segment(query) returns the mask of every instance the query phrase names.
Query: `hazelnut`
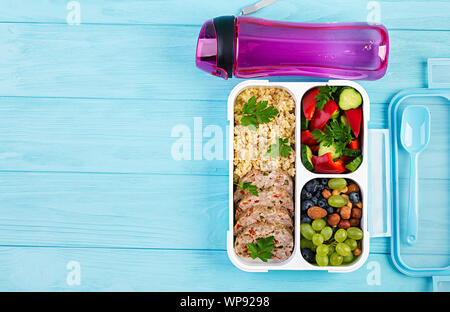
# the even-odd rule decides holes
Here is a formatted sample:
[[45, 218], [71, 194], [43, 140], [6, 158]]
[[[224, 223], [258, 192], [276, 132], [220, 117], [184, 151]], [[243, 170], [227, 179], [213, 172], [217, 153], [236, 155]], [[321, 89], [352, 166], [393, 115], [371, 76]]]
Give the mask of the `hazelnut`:
[[322, 196], [326, 199], [327, 199], [332, 195], [330, 191], [328, 189], [324, 189], [322, 192]]
[[347, 190], [346, 194], [349, 194], [353, 192], [359, 192], [360, 190], [357, 184], [353, 183], [352, 183], [347, 186]]
[[348, 206], [343, 206], [345, 207], [341, 207], [340, 212], [339, 212], [343, 220], [344, 219], [350, 219], [351, 213], [351, 209], [353, 209]]
[[338, 225], [339, 228], [343, 229], [347, 229], [351, 226], [349, 220], [341, 220]]
[[336, 213], [332, 213], [334, 214], [329, 215], [327, 219], [328, 224], [333, 227], [337, 226], [339, 223], [341, 219], [340, 215]]
[[358, 227], [360, 224], [360, 219], [355, 218], [351, 218], [349, 221], [351, 226], [354, 227]]
[[352, 218], [361, 219], [362, 215], [362, 209], [354, 207], [354, 208], [351, 209], [351, 214]]
[[326, 210], [322, 208], [317, 206], [313, 206], [307, 210], [307, 214], [310, 218], [314, 220], [316, 219], [320, 219], [326, 216], [327, 215], [327, 211]]

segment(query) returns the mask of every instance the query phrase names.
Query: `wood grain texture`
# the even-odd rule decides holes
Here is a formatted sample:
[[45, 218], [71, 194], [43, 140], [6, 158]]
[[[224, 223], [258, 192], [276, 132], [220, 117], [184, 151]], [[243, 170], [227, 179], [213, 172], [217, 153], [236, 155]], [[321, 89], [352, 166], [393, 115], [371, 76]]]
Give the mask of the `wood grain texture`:
[[[0, 274], [0, 290], [91, 291], [135, 290], [140, 291], [188, 290], [285, 291], [430, 291], [431, 280], [426, 278], [409, 278], [399, 273], [390, 261], [389, 238], [371, 239], [371, 253], [365, 266], [350, 274], [328, 274], [324, 272], [274, 272], [255, 274], [241, 272], [230, 263], [225, 252], [225, 237], [228, 221], [227, 160], [174, 161], [170, 151], [176, 138], [170, 135], [176, 125], [186, 125], [194, 135], [193, 119], [200, 117], [204, 126], [213, 125], [226, 132], [226, 101], [231, 88], [242, 80], [234, 79], [225, 81], [209, 76], [194, 67], [194, 51], [200, 26], [207, 18], [227, 14], [236, 14], [245, 3], [241, 1], [171, 0], [108, 0], [81, 1], [81, 25], [68, 25], [66, 20], [68, 12], [66, 0], [39, 1], [5, 0], [0, 4]], [[426, 58], [447, 56], [450, 37], [449, 1], [378, 1], [338, 0], [312, 1], [282, 0], [254, 16], [290, 21], [317, 22], [340, 21], [366, 21], [379, 4], [381, 22], [388, 27], [390, 36], [390, 58], [388, 72], [382, 80], [361, 83], [368, 93], [372, 102], [370, 128], [387, 128], [387, 105], [396, 92], [406, 88], [426, 86]], [[420, 182], [426, 191], [447, 192], [448, 181], [432, 184], [442, 165], [430, 160], [425, 163], [427, 178]], [[441, 239], [443, 232], [430, 232], [430, 244], [424, 244], [422, 259], [440, 253], [448, 247]], [[71, 286], [66, 283], [68, 261], [80, 262], [82, 273], [80, 286]], [[370, 273], [380, 265], [381, 285], [374, 284]], [[270, 78], [274, 81], [316, 81], [320, 78]], [[443, 104], [438, 118], [438, 122], [448, 122], [448, 108]], [[430, 216], [424, 219], [428, 225], [443, 222]], [[425, 203], [432, 206], [434, 199], [428, 198]], [[448, 152], [447, 146], [435, 152]], [[449, 134], [436, 133], [441, 139]], [[402, 191], [408, 186], [402, 181]]]
[[[379, 21], [391, 29], [436, 30], [450, 30], [450, 21], [447, 14], [450, 9], [450, 3], [446, 1], [394, 1], [326, 0], [321, 1], [305, 0], [300, 3], [296, 0], [284, 0], [273, 4], [269, 7], [252, 15], [258, 17], [288, 21], [312, 23], [336, 21], [340, 22], [373, 20], [373, 15], [379, 13]], [[81, 12], [81, 23], [104, 24], [138, 24], [193, 25], [200, 26], [203, 21], [216, 16], [225, 15], [237, 15], [243, 7], [252, 4], [252, 1], [231, 0], [224, 1], [192, 0], [183, 1], [181, 6], [179, 0], [153, 0], [149, 1], [141, 0], [96, 0], [92, 1], [79, 1]], [[67, 8], [68, 0], [39, 1], [15, 0], [4, 0], [0, 14], [0, 21], [14, 22], [53, 23], [66, 23]]]
[[[227, 136], [226, 103], [219, 101], [139, 99], [93, 99], [0, 97], [0, 111], [4, 120], [0, 125], [0, 170], [29, 171], [93, 172], [106, 173], [138, 173], [173, 174], [228, 175], [227, 146]], [[446, 178], [441, 169], [445, 164], [445, 157], [435, 157], [437, 153], [450, 152], [449, 145], [431, 145], [422, 158], [424, 178]], [[171, 151], [182, 135], [176, 131], [178, 125], [187, 127], [190, 139], [186, 145], [190, 150], [188, 159], [175, 160], [176, 154]], [[372, 103], [370, 127], [375, 128], [387, 128], [387, 104]], [[433, 123], [446, 125], [450, 112], [446, 103], [441, 103], [433, 112]], [[433, 141], [444, 142], [448, 134], [444, 126], [441, 131], [433, 131]], [[212, 144], [219, 150], [218, 157], [207, 154], [210, 150], [208, 143]], [[204, 150], [201, 159], [194, 159], [194, 149]], [[216, 127], [218, 132], [210, 135], [205, 131], [211, 127]], [[203, 137], [201, 144], [193, 139], [195, 135]], [[195, 122], [195, 118], [201, 118], [201, 124]]]
[[[72, 173], [19, 173], [0, 173], [0, 245], [84, 247], [157, 248], [184, 249], [215, 249], [226, 250], [226, 233], [228, 225], [228, 201], [227, 186], [228, 176], [159, 175]], [[387, 239], [372, 239], [371, 251], [385, 253], [389, 251]]]
[[[238, 270], [229, 261], [225, 251], [154, 250], [67, 248], [36, 248], [0, 247], [0, 275], [0, 289], [8, 289], [14, 291], [174, 291], [241, 291], [246, 292], [269, 291], [348, 291], [429, 291], [431, 287], [431, 278], [409, 278], [394, 269], [387, 255], [372, 254], [361, 268], [353, 272], [345, 274], [307, 271], [274, 271], [266, 273], [249, 273]], [[70, 261], [76, 261], [80, 271], [80, 285], [67, 284], [68, 275], [75, 270], [66, 268]]]
[[[90, 97], [95, 98], [145, 98], [179, 100], [217, 100], [225, 102], [232, 87], [242, 80], [236, 79], [223, 80], [213, 79], [207, 74], [197, 69], [194, 64], [194, 53], [199, 29], [195, 26], [113, 25], [86, 25], [72, 26], [61, 24], [18, 24], [2, 23], [0, 27], [0, 46], [3, 47], [0, 60], [0, 94], [4, 96]], [[441, 57], [447, 54], [450, 32], [442, 31], [396, 31], [390, 31], [390, 58], [387, 74], [379, 81], [364, 81], [360, 83], [367, 91], [373, 103], [388, 103], [394, 94], [402, 89], [416, 87], [426, 87], [426, 60], [430, 57]], [[303, 77], [293, 78], [284, 77], [271, 79], [273, 81], [297, 81], [320, 80]], [[35, 78], [39, 71], [39, 79]]]

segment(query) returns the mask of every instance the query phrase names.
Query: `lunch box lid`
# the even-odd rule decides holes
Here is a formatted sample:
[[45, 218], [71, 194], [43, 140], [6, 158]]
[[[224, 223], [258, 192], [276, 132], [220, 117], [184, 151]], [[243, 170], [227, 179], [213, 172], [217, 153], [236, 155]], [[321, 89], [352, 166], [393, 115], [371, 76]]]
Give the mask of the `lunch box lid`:
[[[399, 271], [407, 275], [422, 277], [433, 276], [433, 290], [438, 291], [448, 291], [450, 284], [450, 213], [449, 209], [450, 195], [450, 167], [448, 156], [450, 136], [450, 58], [445, 59], [428, 59], [428, 88], [402, 90], [394, 96], [390, 103], [388, 113], [388, 130], [369, 130], [370, 140], [369, 189], [371, 193], [370, 229], [371, 236], [391, 236], [391, 255], [393, 263]], [[401, 140], [402, 119], [405, 108], [424, 106], [430, 113], [430, 140], [424, 151], [419, 154], [417, 174], [418, 187], [417, 240], [412, 243], [407, 238], [408, 223], [414, 223], [415, 217], [408, 218], [410, 181], [410, 156], [403, 147]], [[375, 196], [382, 193], [386, 196]], [[386, 169], [380, 171], [380, 167]]]

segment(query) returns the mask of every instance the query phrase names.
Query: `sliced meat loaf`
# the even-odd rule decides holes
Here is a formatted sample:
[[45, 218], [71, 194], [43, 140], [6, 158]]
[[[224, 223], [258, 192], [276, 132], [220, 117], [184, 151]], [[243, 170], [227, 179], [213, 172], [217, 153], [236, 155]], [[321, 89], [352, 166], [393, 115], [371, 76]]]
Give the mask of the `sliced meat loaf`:
[[263, 223], [280, 224], [288, 227], [292, 232], [294, 228], [293, 221], [288, 212], [284, 207], [280, 206], [271, 207], [261, 206], [256, 206], [256, 207], [248, 209], [243, 213], [237, 221], [234, 227], [234, 235], [238, 235], [246, 226], [253, 224]]
[[[284, 188], [293, 197], [294, 186], [293, 181], [289, 174], [279, 169], [275, 169], [270, 171], [265, 171], [265, 172], [255, 169], [249, 172], [240, 179], [238, 183], [246, 182], [250, 182], [254, 185], [260, 190], [266, 189], [274, 186]], [[237, 202], [250, 193], [246, 190], [242, 190], [238, 185], [234, 194], [234, 202]]]
[[248, 243], [252, 243], [255, 244], [259, 238], [266, 238], [272, 236], [274, 237], [274, 249], [271, 251], [275, 258], [282, 260], [286, 260], [292, 255], [294, 239], [290, 229], [284, 225], [278, 224], [260, 223], [250, 225], [244, 228], [238, 236], [236, 237], [234, 247], [236, 254], [243, 257], [250, 257], [250, 253], [248, 249]]
[[292, 198], [290, 194], [284, 188], [278, 187], [271, 187], [259, 192], [258, 196], [251, 194], [249, 194], [242, 199], [236, 206], [236, 210], [235, 215], [237, 221], [242, 214], [249, 209], [258, 206], [272, 207], [281, 206], [288, 210], [290, 216], [294, 216], [294, 203]]

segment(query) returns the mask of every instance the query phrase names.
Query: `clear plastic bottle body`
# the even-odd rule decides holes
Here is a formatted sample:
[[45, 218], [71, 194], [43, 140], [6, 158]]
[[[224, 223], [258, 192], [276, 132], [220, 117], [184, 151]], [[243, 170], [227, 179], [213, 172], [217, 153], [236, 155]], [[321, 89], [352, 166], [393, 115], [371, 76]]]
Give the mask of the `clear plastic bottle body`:
[[358, 80], [356, 79], [373, 80], [381, 78], [386, 73], [388, 56], [388, 34], [385, 26], [362, 23], [335, 23], [313, 24], [282, 22], [249, 17], [237, 17], [235, 23], [235, 56], [233, 72], [234, 76], [241, 78], [248, 78], [272, 76], [312, 76], [332, 78]]

